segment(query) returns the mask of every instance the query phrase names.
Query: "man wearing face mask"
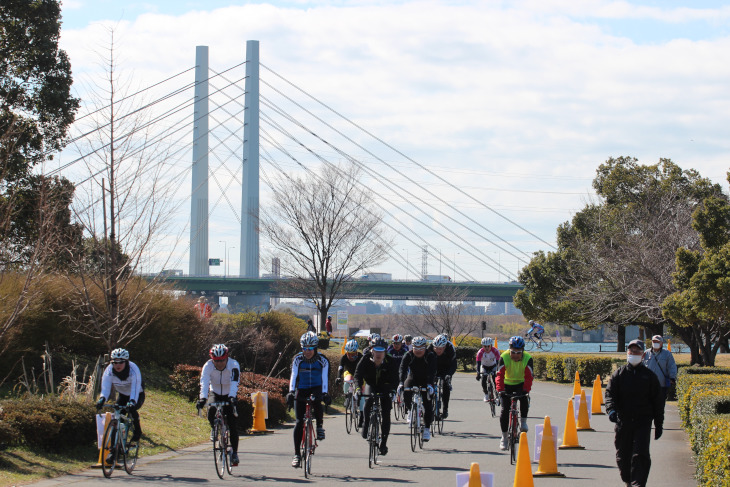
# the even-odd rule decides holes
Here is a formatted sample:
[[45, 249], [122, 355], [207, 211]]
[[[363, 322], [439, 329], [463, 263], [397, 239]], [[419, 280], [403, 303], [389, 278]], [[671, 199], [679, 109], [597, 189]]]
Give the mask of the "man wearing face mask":
[[627, 486], [638, 487], [646, 486], [651, 464], [649, 447], [652, 421], [655, 427], [655, 440], [660, 438], [663, 430], [664, 410], [661, 388], [657, 376], [642, 363], [644, 345], [641, 340], [634, 340], [629, 343], [627, 351], [627, 364], [616, 370], [609, 380], [605, 395], [606, 411], [610, 421], [615, 423], [615, 438], [616, 458], [622, 480]]
[[652, 336], [652, 349], [645, 352], [643, 360], [644, 365], [657, 375], [662, 391], [662, 398], [665, 403], [669, 387], [676, 382], [677, 368], [675, 361], [671, 352], [663, 349], [663, 337], [659, 335]]

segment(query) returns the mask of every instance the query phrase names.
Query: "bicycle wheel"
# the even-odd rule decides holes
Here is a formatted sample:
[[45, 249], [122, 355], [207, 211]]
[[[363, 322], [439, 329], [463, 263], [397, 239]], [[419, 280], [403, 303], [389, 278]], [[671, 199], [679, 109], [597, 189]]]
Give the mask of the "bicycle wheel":
[[399, 419], [400, 412], [399, 403], [399, 399], [397, 395], [392, 402], [392, 409], [394, 413], [394, 417], [397, 422]]
[[418, 415], [418, 430], [419, 448], [423, 449], [423, 445], [424, 441], [423, 439], [424, 423], [424, 419], [423, 417], [424, 413], [423, 406], [419, 404]]
[[353, 409], [352, 405], [353, 399], [351, 394], [347, 394], [346, 403], [348, 398], [349, 400], [348, 406], [345, 410], [346, 431], [349, 435], [351, 433], [353, 422]]
[[525, 339], [525, 345], [524, 350], [526, 351], [530, 351], [534, 348], [536, 344], [533, 338], [532, 337], [528, 337], [530, 338]]
[[517, 452], [516, 449], [518, 426], [515, 413], [513, 410], [511, 413], [510, 427], [509, 425], [508, 433], [510, 456], [510, 463], [515, 465], [516, 461], [516, 456]]
[[132, 442], [132, 437], [134, 436], [135, 430], [133, 423], [130, 422], [126, 431], [126, 437], [124, 443], [126, 448], [124, 456], [124, 467], [126, 472], [131, 475], [136, 465], [138, 456], [139, 446], [139, 440], [130, 446]]
[[542, 336], [544, 337], [541, 340], [540, 347], [543, 351], [548, 352], [552, 350], [554, 344], [553, 343], [552, 339], [546, 336]]
[[401, 412], [401, 419], [405, 421], [406, 419], [407, 421], [407, 415], [405, 402], [403, 396], [401, 396], [400, 399], [399, 403], [399, 407]]
[[305, 439], [304, 456], [304, 464], [305, 478], [308, 478], [311, 474], [312, 459], [314, 438], [314, 428], [311, 419], [307, 422], [306, 429]]
[[228, 427], [224, 427], [223, 445], [225, 453], [225, 459], [226, 469], [229, 475], [232, 475], [232, 448], [230, 442], [230, 431]]
[[[112, 454], [112, 463], [107, 464], [106, 458], [102, 458], [102, 469], [104, 477], [108, 478], [111, 477], [113, 471], [117, 464], [119, 451], [116, 447], [117, 426], [113, 420], [106, 429], [104, 434], [102, 443], [104, 452], [108, 452]], [[112, 439], [116, 440], [113, 443]]]
[[214, 434], [213, 449], [216, 472], [219, 478], [223, 479], [226, 466], [226, 458], [225, 446], [223, 443], [223, 425], [217, 420], [214, 427]]
[[411, 449], [414, 453], [416, 450], [416, 445], [418, 442], [418, 428], [419, 428], [418, 424], [417, 411], [415, 405], [412, 405], [411, 410], [411, 418], [409, 426], [410, 432], [410, 439]]
[[492, 417], [496, 417], [496, 388], [493, 377], [490, 374], [487, 380], [488, 400], [492, 416]]
[[357, 432], [359, 432], [360, 428], [359, 424], [360, 420], [360, 415], [364, 413], [359, 409], [359, 401], [358, 400], [356, 405], [354, 401], [350, 404], [352, 404], [353, 412], [353, 420], [356, 433]]
[[378, 423], [376, 415], [371, 415], [370, 423], [369, 442], [369, 468], [372, 468], [374, 464], [377, 464], [378, 448]]
[[439, 390], [437, 407], [439, 412], [437, 423], [438, 434], [443, 434], [444, 419], [443, 414], [443, 388], [446, 387], [442, 381]]

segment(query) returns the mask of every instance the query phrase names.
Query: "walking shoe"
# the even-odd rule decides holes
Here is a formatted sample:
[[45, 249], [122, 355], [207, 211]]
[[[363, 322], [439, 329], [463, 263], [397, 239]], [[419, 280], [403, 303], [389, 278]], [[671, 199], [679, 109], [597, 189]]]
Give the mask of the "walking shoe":
[[239, 458], [236, 452], [233, 452], [231, 456], [231, 465], [234, 466], [238, 466], [239, 462]]
[[423, 441], [429, 441], [431, 437], [431, 435], [430, 428], [425, 428], [423, 432]]
[[363, 428], [364, 420], [364, 414], [360, 414], [359, 416], [358, 423], [358, 428]]
[[487, 394], [485, 394], [483, 400], [484, 402], [488, 402], [489, 400], [489, 395]]
[[522, 418], [521, 421], [521, 430], [522, 432], [526, 432], [528, 431], [527, 418]]
[[361, 427], [361, 431], [360, 431], [362, 438], [367, 440], [368, 438], [368, 428]]
[[508, 449], [508, 433], [504, 432], [500, 441], [500, 450], [505, 451]]
[[301, 466], [301, 456], [299, 455], [294, 455], [292, 459], [292, 464], [291, 462], [292, 467], [296, 468], [300, 468]]
[[317, 427], [316, 431], [317, 433], [317, 440], [321, 441], [325, 439], [325, 431], [323, 427]]
[[386, 445], [383, 445], [379, 447], [379, 455], [382, 456], [386, 456], [388, 452], [388, 449]]
[[447, 419], [448, 417], [448, 410], [446, 409], [445, 408], [441, 416], [442, 419]]
[[410, 425], [410, 423], [412, 419], [412, 410], [409, 410], [408, 413], [407, 417], [407, 421]]
[[213, 442], [215, 441], [215, 429], [213, 428], [211, 428], [210, 437], [210, 441]]

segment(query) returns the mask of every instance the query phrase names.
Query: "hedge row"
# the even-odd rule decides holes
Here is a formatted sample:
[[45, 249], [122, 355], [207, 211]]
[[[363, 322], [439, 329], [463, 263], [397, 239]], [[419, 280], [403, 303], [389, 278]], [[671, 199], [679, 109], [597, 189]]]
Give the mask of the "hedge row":
[[730, 486], [730, 429], [728, 425], [730, 421], [730, 368], [705, 368], [685, 367], [680, 370], [677, 381], [678, 408], [682, 422], [688, 433], [695, 459], [697, 484], [702, 487], [717, 486]]
[[90, 444], [96, 440], [96, 428], [93, 420], [95, 409], [93, 404], [55, 398], [46, 398], [32, 396], [24, 398], [0, 401], [0, 446], [21, 445], [21, 444], [47, 451], [55, 452], [78, 445]]
[[604, 381], [610, 376], [613, 370], [615, 359], [604, 357], [550, 353], [533, 353], [533, 370], [535, 378], [565, 383], [573, 382], [577, 371], [582, 387], [591, 387], [597, 375]]

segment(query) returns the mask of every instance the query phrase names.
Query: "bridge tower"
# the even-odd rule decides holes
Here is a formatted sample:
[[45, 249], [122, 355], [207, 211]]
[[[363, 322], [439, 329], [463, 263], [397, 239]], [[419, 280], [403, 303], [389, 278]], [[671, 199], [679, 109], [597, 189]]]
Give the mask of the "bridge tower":
[[190, 234], [189, 275], [204, 276], [209, 276], [208, 253], [208, 154], [209, 150], [208, 137], [209, 90], [208, 85], [208, 46], [196, 46], [196, 55], [194, 102], [193, 156], [192, 165], [191, 219]]
[[259, 219], [259, 41], [249, 40], [246, 45], [246, 68], [243, 159], [242, 197], [241, 216], [240, 260], [240, 277], [259, 278], [259, 235], [258, 231]]

